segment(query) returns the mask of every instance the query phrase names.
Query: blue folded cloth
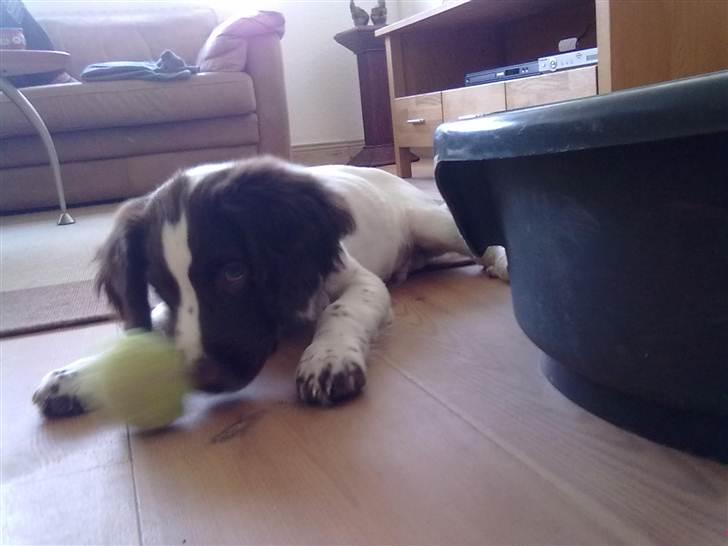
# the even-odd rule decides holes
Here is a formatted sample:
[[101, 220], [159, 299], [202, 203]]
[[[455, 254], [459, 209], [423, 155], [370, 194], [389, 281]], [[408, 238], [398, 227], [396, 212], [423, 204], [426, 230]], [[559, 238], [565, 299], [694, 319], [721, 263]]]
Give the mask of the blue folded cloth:
[[200, 70], [198, 66], [188, 66], [183, 59], [170, 50], [165, 50], [156, 62], [124, 61], [116, 61], [91, 64], [82, 71], [81, 78], [85, 81], [102, 81], [136, 79], [147, 80], [162, 80], [160, 81], [187, 79]]

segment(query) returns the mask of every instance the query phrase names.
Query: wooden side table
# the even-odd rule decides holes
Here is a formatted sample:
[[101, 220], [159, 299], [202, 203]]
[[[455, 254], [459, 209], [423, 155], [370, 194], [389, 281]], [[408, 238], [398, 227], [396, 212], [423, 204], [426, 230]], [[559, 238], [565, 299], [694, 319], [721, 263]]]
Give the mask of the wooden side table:
[[367, 26], [353, 28], [336, 34], [334, 40], [353, 52], [357, 58], [365, 141], [365, 147], [348, 163], [359, 166], [380, 166], [394, 163], [394, 143], [391, 108], [389, 96], [384, 39], [375, 37], [374, 32], [382, 26]]
[[31, 103], [6, 77], [57, 71], [65, 68], [70, 58], [68, 53], [57, 51], [23, 50], [0, 50], [0, 89], [21, 111], [37, 131], [42, 140], [47, 152], [57, 192], [61, 214], [58, 221], [58, 225], [66, 225], [76, 223], [67, 209], [64, 190], [58, 157], [50, 133], [38, 112]]

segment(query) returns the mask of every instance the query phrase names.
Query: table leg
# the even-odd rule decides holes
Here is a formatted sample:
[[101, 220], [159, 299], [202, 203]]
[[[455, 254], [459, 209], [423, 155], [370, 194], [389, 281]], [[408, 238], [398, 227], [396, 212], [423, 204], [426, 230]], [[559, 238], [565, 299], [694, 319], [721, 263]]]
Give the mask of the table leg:
[[38, 132], [46, 149], [48, 155], [53, 176], [56, 187], [61, 214], [58, 221], [58, 225], [74, 224], [76, 222], [67, 209], [63, 184], [61, 176], [59, 162], [55, 148], [50, 134], [45, 124], [37, 111], [26, 97], [8, 80], [0, 77], [0, 89], [21, 111]]
[[410, 152], [409, 148], [398, 147], [395, 141], [395, 156], [397, 175], [402, 178], [412, 178], [412, 172], [411, 165], [413, 156]]

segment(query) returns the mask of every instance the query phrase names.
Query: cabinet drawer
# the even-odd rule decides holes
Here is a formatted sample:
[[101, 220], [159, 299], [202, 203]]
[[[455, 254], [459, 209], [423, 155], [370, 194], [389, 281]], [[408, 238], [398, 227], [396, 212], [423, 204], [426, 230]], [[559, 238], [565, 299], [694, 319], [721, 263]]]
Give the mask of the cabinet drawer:
[[432, 147], [434, 133], [437, 126], [443, 122], [441, 93], [437, 92], [394, 99], [392, 113], [397, 145], [401, 147]]
[[479, 117], [493, 112], [506, 110], [505, 83], [494, 83], [484, 85], [454, 89], [442, 92], [443, 118], [445, 122]]
[[582, 68], [567, 70], [560, 72], [505, 82], [506, 99], [507, 109], [513, 109], [544, 104], [595, 95], [597, 91], [596, 65]]

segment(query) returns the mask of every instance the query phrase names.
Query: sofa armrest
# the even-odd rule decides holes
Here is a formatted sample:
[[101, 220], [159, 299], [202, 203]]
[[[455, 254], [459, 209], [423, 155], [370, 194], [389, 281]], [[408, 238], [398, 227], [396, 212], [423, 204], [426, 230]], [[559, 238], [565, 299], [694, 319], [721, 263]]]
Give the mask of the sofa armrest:
[[248, 13], [231, 17], [216, 27], [208, 38], [198, 55], [197, 62], [202, 72], [245, 71], [252, 77], [254, 87], [259, 129], [259, 153], [268, 153], [286, 158], [290, 157], [290, 134], [280, 40], [284, 33], [285, 19], [281, 13], [269, 11], [253, 11]]
[[283, 36], [285, 25], [283, 15], [277, 12], [255, 10], [233, 16], [220, 23], [212, 32], [205, 42], [197, 57], [197, 62], [202, 72], [241, 71], [245, 71], [247, 58], [248, 41], [256, 37], [266, 35], [275, 35], [279, 39]]
[[251, 38], [248, 43], [248, 55], [246, 71], [252, 78], [254, 86], [259, 129], [259, 149], [261, 153], [269, 153], [286, 159], [290, 158], [290, 130], [284, 74], [280, 40], [276, 34], [265, 34]]

